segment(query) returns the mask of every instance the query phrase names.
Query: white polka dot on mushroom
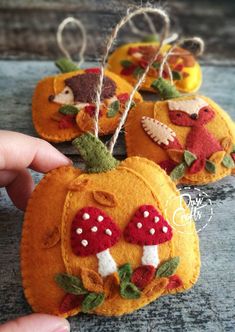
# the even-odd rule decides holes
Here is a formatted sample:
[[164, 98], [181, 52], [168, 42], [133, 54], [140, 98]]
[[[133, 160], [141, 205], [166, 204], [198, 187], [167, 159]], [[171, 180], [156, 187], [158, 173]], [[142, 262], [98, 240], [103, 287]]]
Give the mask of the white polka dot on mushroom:
[[105, 218], [101, 215], [100, 214], [97, 218], [98, 223], [99, 222], [102, 222], [104, 219]]
[[164, 226], [162, 229], [163, 232], [166, 233], [167, 233], [168, 229], [168, 227]]
[[91, 228], [92, 233], [93, 232], [97, 232], [98, 230], [99, 229], [95, 226]]
[[105, 232], [107, 235], [111, 236], [112, 235], [112, 231], [110, 229], [106, 229]]
[[82, 234], [83, 231], [82, 228], [77, 228], [76, 231], [77, 234]]
[[155, 229], [153, 228], [152, 227], [149, 231], [150, 234], [153, 235], [155, 234]]
[[138, 222], [137, 224], [137, 228], [140, 229], [142, 228], [142, 223]]
[[88, 245], [88, 241], [84, 239], [81, 241], [82, 246], [86, 247]]
[[82, 220], [86, 220], [90, 219], [90, 215], [88, 213], [84, 213], [82, 217], [84, 219]]
[[154, 216], [154, 222], [157, 223], [160, 219], [160, 218], [156, 216], [155, 218]]
[[149, 215], [149, 211], [144, 211], [143, 214], [144, 218], [147, 218]]

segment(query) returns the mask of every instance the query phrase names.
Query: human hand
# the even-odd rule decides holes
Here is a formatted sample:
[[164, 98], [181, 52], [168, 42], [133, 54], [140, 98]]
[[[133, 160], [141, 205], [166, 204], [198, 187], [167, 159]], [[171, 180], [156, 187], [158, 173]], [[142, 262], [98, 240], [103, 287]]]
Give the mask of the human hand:
[[[71, 161], [57, 150], [51, 145], [45, 141], [18, 133], [7, 131], [0, 131], [0, 187], [5, 187], [14, 204], [23, 211], [26, 207], [28, 199], [34, 187], [34, 184], [31, 176], [27, 168], [30, 168], [36, 171], [43, 173], [60, 166], [70, 165]], [[33, 314], [9, 322], [0, 326], [0, 332], [67, 332], [70, 330], [68, 320], [53, 316], [41, 314]]]
[[69, 324], [68, 321], [62, 318], [57, 317], [43, 314], [34, 314], [27, 316], [16, 319], [0, 326], [0, 332], [69, 332], [70, 330]]
[[14, 132], [0, 130], [0, 187], [6, 187], [8, 194], [15, 206], [22, 210], [25, 210], [28, 200], [34, 187], [33, 180], [27, 168], [33, 169], [33, 170], [44, 173], [60, 166], [70, 165], [72, 162], [55, 148], [47, 142], [41, 139], [35, 138], [22, 134]]

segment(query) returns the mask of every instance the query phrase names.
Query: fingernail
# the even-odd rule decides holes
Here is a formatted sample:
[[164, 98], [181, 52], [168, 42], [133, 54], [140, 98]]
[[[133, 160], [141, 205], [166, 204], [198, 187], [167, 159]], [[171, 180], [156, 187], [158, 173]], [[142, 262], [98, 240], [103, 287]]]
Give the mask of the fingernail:
[[70, 330], [70, 326], [69, 325], [65, 325], [65, 326], [58, 327], [58, 328], [52, 331], [53, 332], [69, 332]]

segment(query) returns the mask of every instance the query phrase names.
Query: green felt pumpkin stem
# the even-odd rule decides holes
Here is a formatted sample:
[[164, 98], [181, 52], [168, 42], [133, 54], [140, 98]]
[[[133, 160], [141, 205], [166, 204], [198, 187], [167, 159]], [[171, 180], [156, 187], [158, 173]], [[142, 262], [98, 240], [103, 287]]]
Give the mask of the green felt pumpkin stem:
[[159, 93], [160, 97], [164, 100], [180, 97], [180, 94], [174, 85], [173, 85], [167, 80], [161, 77], [160, 77], [154, 81], [151, 86], [153, 88]]
[[119, 163], [119, 161], [114, 158], [103, 143], [91, 133], [86, 133], [73, 140], [72, 144], [77, 148], [85, 162], [86, 168], [87, 173], [97, 173], [106, 172], [115, 168], [116, 168]]

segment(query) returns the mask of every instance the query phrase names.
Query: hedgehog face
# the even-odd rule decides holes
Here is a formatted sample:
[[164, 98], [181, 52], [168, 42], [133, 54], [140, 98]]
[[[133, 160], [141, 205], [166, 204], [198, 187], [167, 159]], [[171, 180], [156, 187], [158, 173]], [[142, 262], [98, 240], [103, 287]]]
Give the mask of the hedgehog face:
[[49, 101], [54, 102], [60, 104], [73, 104], [74, 102], [74, 96], [73, 92], [71, 88], [67, 86], [65, 86], [65, 87], [61, 92], [56, 95], [53, 95], [49, 96]]
[[215, 114], [213, 110], [209, 105], [203, 107], [196, 113], [189, 113], [186, 111], [177, 110], [173, 110], [169, 111], [169, 115], [171, 122], [177, 125], [182, 126], [192, 127], [195, 126], [200, 126], [206, 124], [212, 120], [214, 118]]

